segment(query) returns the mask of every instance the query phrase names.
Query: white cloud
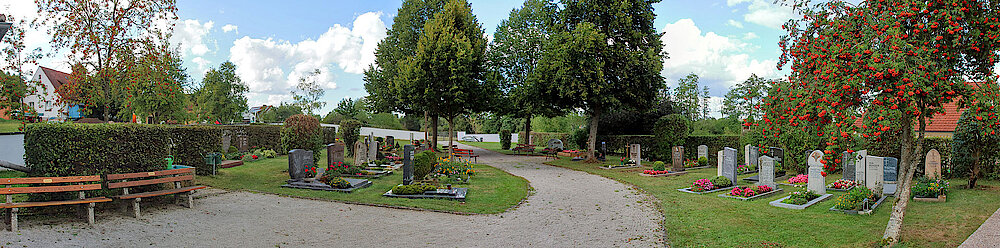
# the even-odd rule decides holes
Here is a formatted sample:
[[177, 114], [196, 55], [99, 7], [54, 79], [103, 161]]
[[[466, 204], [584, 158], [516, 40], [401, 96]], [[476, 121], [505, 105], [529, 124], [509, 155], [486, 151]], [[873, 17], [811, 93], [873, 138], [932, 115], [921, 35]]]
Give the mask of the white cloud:
[[791, 7], [783, 6], [779, 3], [775, 3], [770, 0], [727, 0], [727, 5], [731, 7], [741, 4], [748, 3], [747, 12], [744, 16], [744, 20], [748, 22], [753, 23], [767, 27], [777, 29], [781, 29], [782, 24], [783, 24], [790, 19], [797, 17]]
[[755, 39], [759, 38], [759, 36], [753, 32], [749, 32], [745, 34], [743, 38], [745, 40]]
[[238, 33], [238, 26], [230, 24], [227, 24], [222, 27], [223, 32], [227, 33], [230, 32], [234, 32]]
[[322, 74], [317, 78], [325, 88], [334, 89], [338, 86], [334, 81], [331, 71], [333, 65], [348, 73], [360, 74], [375, 61], [374, 52], [378, 44], [386, 35], [386, 25], [380, 20], [381, 13], [370, 12], [358, 16], [353, 23], [353, 29], [336, 24], [316, 39], [309, 39], [295, 43], [282, 40], [253, 38], [246, 36], [236, 40], [230, 51], [230, 60], [237, 65], [237, 73], [250, 87], [251, 92], [271, 94], [287, 94], [290, 88], [294, 86], [298, 79], [315, 69], [320, 69]]
[[197, 20], [187, 19], [176, 24], [171, 42], [180, 45], [182, 53], [198, 56], [202, 56], [209, 52], [209, 48], [205, 42], [207, 41], [206, 37], [214, 25], [214, 21], [209, 21], [202, 23]]
[[[24, 52], [29, 53], [37, 48], [41, 49], [43, 54], [54, 53], [50, 56], [43, 57], [37, 61], [37, 64], [43, 66], [66, 72], [70, 72], [70, 61], [68, 58], [68, 49], [64, 49], [60, 51], [54, 51], [50, 44], [52, 36], [45, 32], [49, 29], [49, 25], [41, 25], [37, 27], [33, 27], [29, 26], [34, 19], [38, 16], [38, 9], [34, 1], [28, 0], [15, 0], [11, 1], [0, 1], [0, 13], [7, 15], [8, 21], [24, 29], [25, 33], [24, 42], [25, 47]], [[21, 64], [23, 74], [29, 74], [34, 72], [38, 66], [31, 64]], [[5, 48], [7, 43], [0, 43], [0, 49]], [[6, 65], [7, 61], [0, 61], [0, 66]], [[6, 36], [12, 35], [9, 31]], [[22, 25], [21, 20], [26, 22]]]
[[744, 27], [742, 23], [741, 22], [730, 19], [729, 19], [726, 24], [726, 25], [735, 27], [739, 28], [743, 28]]
[[777, 70], [775, 69], [776, 61], [751, 59], [749, 53], [755, 48], [751, 44], [745, 43], [739, 40], [719, 35], [713, 32], [703, 33], [691, 19], [681, 19], [674, 23], [668, 24], [663, 28], [665, 34], [663, 38], [664, 50], [669, 53], [670, 59], [665, 60], [663, 75], [671, 86], [676, 85], [676, 80], [690, 73], [694, 73], [700, 76], [702, 84], [707, 86], [714, 92], [726, 92], [729, 87], [747, 78], [752, 74], [767, 78], [777, 76]]

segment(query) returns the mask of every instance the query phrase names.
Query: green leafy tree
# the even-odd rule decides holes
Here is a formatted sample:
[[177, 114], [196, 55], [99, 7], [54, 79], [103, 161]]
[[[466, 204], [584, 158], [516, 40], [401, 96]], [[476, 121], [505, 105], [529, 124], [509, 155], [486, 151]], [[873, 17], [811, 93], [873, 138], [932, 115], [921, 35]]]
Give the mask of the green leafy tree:
[[496, 112], [524, 119], [525, 140], [530, 141], [530, 133], [532, 129], [532, 117], [536, 116], [555, 117], [566, 112], [557, 106], [544, 101], [546, 98], [540, 97], [542, 87], [538, 86], [541, 82], [530, 80], [543, 54], [545, 45], [549, 38], [554, 32], [555, 25], [559, 22], [558, 8], [554, 3], [548, 0], [529, 0], [524, 2], [521, 8], [512, 10], [507, 20], [502, 20], [497, 28], [487, 53], [488, 60], [487, 64], [490, 71], [489, 78], [497, 82], [502, 90], [504, 101], [499, 101]]
[[318, 69], [315, 70], [304, 76], [299, 79], [295, 89], [290, 92], [292, 95], [295, 105], [297, 105], [302, 109], [305, 114], [312, 115], [314, 111], [326, 106], [326, 102], [320, 100], [325, 94], [325, 90], [320, 85], [318, 78], [322, 72]]
[[355, 100], [350, 99], [352, 98], [345, 98], [340, 101], [334, 110], [338, 114], [344, 118], [351, 119], [356, 119], [360, 115], [362, 111], [356, 107], [357, 103], [355, 103], [361, 99]]
[[568, 0], [561, 3], [566, 7], [562, 12], [563, 19], [559, 33], [553, 35], [534, 74], [542, 82], [546, 82], [542, 95], [550, 102], [562, 107], [583, 109], [590, 117], [587, 161], [596, 162], [594, 154], [598, 125], [602, 113], [615, 106], [630, 108], [641, 108], [652, 103], [665, 82], [660, 74], [663, 66], [662, 61], [665, 55], [662, 50], [661, 35], [653, 26], [654, 15], [652, 5], [657, 0], [632, 0], [622, 1], [600, 0]]
[[743, 120], [746, 122], [753, 122], [760, 119], [762, 114], [758, 107], [766, 93], [767, 89], [766, 84], [766, 80], [754, 74], [752, 74], [748, 79], [731, 87], [724, 99], [722, 112], [723, 116], [730, 119]]
[[[655, 147], [653, 147], [656, 152], [654, 155], [663, 159], [671, 158], [672, 155], [671, 147], [684, 145], [689, 132], [690, 121], [682, 114], [671, 114], [662, 117], [657, 121], [654, 133], [655, 143]], [[670, 157], [666, 154], [671, 154]]]
[[184, 109], [186, 102], [186, 97], [181, 86], [187, 82], [188, 76], [183, 66], [179, 51], [171, 48], [164, 37], [159, 43], [150, 41], [142, 43], [145, 52], [121, 61], [127, 66], [123, 73], [128, 80], [124, 80], [124, 105], [118, 114], [120, 119], [127, 119], [133, 114], [140, 117], [152, 117], [154, 123], [169, 120], [183, 120], [187, 118], [187, 113]]
[[[461, 0], [452, 0], [447, 3], [442, 11], [438, 13], [424, 25], [424, 31], [417, 44], [416, 55], [410, 58], [402, 69], [403, 80], [399, 80], [399, 93], [405, 101], [436, 116], [444, 117], [449, 122], [449, 138], [454, 134], [454, 118], [464, 114], [487, 110], [491, 103], [490, 96], [497, 96], [490, 91], [498, 90], [484, 80], [484, 55], [486, 43], [481, 25], [473, 14], [468, 3]], [[449, 139], [450, 148], [454, 139]]]
[[360, 133], [360, 129], [362, 125], [359, 121], [351, 119], [347, 119], [340, 122], [339, 134], [341, 138], [346, 143], [348, 153], [353, 155], [355, 147], [354, 146], [355, 142], [359, 139]]
[[261, 121], [268, 123], [277, 123], [281, 122], [291, 116], [304, 113], [298, 105], [282, 103], [278, 106], [270, 109], [260, 114]]
[[232, 123], [236, 121], [242, 120], [242, 113], [247, 110], [247, 101], [246, 92], [248, 92], [248, 88], [246, 84], [242, 82], [235, 72], [236, 67], [233, 63], [228, 61], [223, 63], [217, 68], [210, 69], [206, 74], [203, 80], [202, 87], [199, 91], [197, 102], [202, 114], [201, 119], [210, 121], [217, 120], [224, 123]]
[[[406, 114], [424, 114], [425, 119], [430, 119], [430, 127], [438, 127], [438, 116], [432, 116], [418, 105], [404, 100], [400, 93], [405, 82], [400, 78], [403, 73], [401, 69], [416, 52], [418, 41], [423, 34], [425, 23], [437, 13], [442, 10], [447, 0], [404, 0], [393, 19], [393, 25], [387, 32], [387, 36], [379, 43], [375, 53], [375, 63], [364, 72], [365, 88], [369, 95], [368, 98], [372, 104], [372, 109], [381, 112], [400, 112]], [[437, 128], [432, 128], [430, 137], [432, 142], [436, 144], [437, 140]]]
[[698, 120], [702, 118], [702, 102], [701, 93], [698, 88], [698, 81], [699, 77], [695, 74], [692, 73], [678, 80], [678, 85], [672, 98], [677, 106], [679, 111], [689, 120]]
[[5, 113], [11, 116], [11, 119], [18, 119], [22, 121], [22, 126], [18, 129], [23, 131], [26, 124], [25, 116], [37, 115], [37, 111], [23, 101], [26, 96], [31, 95], [35, 95], [40, 89], [44, 89], [40, 82], [29, 80], [25, 80], [27, 77], [23, 69], [24, 65], [36, 64], [38, 59], [41, 58], [41, 49], [37, 48], [31, 51], [26, 51], [25, 39], [25, 34], [24, 30], [28, 26], [28, 22], [24, 20], [17, 21], [9, 19], [7, 21], [13, 24], [0, 42], [0, 44], [3, 48], [0, 52], [4, 58], [0, 67], [0, 109], [8, 110]]

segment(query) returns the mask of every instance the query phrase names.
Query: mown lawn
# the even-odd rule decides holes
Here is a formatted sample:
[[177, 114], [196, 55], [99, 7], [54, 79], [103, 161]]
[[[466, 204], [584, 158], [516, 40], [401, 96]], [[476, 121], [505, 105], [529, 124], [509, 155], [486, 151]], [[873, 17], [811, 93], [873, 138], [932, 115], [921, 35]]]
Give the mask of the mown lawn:
[[20, 128], [22, 124], [21, 121], [15, 120], [6, 120], [0, 119], [0, 133], [21, 132]]
[[[289, 178], [287, 172], [287, 156], [275, 158], [246, 163], [242, 166], [220, 170], [217, 176], [197, 176], [198, 182], [213, 187], [232, 190], [247, 190], [286, 195], [357, 203], [378, 204], [467, 213], [501, 213], [521, 202], [529, 193], [530, 187], [527, 180], [486, 165], [474, 165], [477, 175], [466, 185], [453, 184], [453, 187], [466, 187], [470, 189], [465, 202], [439, 199], [412, 199], [384, 197], [383, 194], [402, 182], [401, 169], [390, 175], [375, 179], [371, 179], [374, 185], [349, 193], [344, 193], [279, 187]], [[325, 152], [320, 162], [325, 164]]]
[[[588, 164], [563, 158], [549, 164], [599, 175], [639, 187], [660, 200], [659, 205], [665, 216], [664, 226], [670, 243], [676, 247], [870, 247], [881, 239], [895, 198], [891, 198], [871, 216], [858, 216], [829, 211], [841, 192], [827, 191], [835, 196], [804, 210], [793, 210], [770, 206], [768, 202], [784, 197], [796, 188], [789, 186], [780, 186], [785, 191], [776, 195], [747, 202], [718, 197], [719, 193], [699, 195], [680, 192], [675, 189], [688, 187], [695, 179], [715, 177], [716, 168], [693, 170], [683, 176], [658, 178], [639, 176], [640, 169], [605, 170], [598, 168], [598, 164]], [[960, 244], [1000, 207], [1000, 181], [979, 181], [983, 187], [973, 190], [963, 188], [968, 184], [963, 180], [950, 180], [951, 191], [947, 203], [927, 203], [911, 201], [904, 222], [901, 247], [954, 247]], [[495, 151], [499, 150], [499, 143], [468, 142], [467, 144]], [[827, 176], [827, 184], [842, 177], [838, 174]], [[740, 176], [740, 185], [750, 185], [741, 179], [752, 175]], [[617, 161], [618, 157], [611, 156], [608, 161]]]

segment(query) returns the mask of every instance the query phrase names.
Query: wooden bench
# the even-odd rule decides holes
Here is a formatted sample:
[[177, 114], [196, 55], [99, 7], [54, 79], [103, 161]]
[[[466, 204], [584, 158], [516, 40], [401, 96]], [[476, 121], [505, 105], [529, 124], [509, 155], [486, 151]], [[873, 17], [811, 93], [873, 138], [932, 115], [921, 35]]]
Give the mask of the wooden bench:
[[[9, 209], [10, 221], [10, 229], [15, 233], [18, 229], [18, 213], [20, 208], [38, 207], [68, 205], [85, 205], [88, 224], [94, 224], [94, 208], [96, 203], [103, 202], [109, 202], [111, 199], [104, 197], [87, 198], [85, 192], [89, 190], [98, 190], [102, 189], [101, 180], [101, 176], [95, 175], [93, 176], [53, 177], [11, 178], [0, 178], [0, 185], [7, 185], [0, 191], [0, 195], [6, 195], [6, 203], [0, 203], [0, 209]], [[68, 200], [41, 202], [21, 202], [17, 203], [13, 202], [13, 195], [19, 194], [42, 193], [56, 193], [59, 192], [78, 192], [78, 198], [73, 200]], [[29, 184], [32, 186], [26, 187], [13, 187], [13, 185]]]
[[473, 150], [467, 149], [459, 149], [457, 148], [453, 150], [455, 151], [453, 155], [459, 158], [467, 160], [471, 158], [475, 160], [475, 162], [477, 162], [479, 155], [475, 155]]
[[[140, 211], [139, 202], [144, 198], [167, 195], [184, 193], [185, 200], [180, 204], [191, 209], [193, 205], [192, 193], [196, 190], [206, 188], [206, 186], [192, 186], [182, 187], [182, 182], [190, 182], [194, 180], [195, 168], [183, 168], [179, 169], [165, 170], [160, 171], [119, 174], [113, 174], [107, 175], [108, 185], [108, 189], [122, 189], [122, 195], [112, 196], [115, 200], [132, 200], [133, 216], [139, 219]], [[133, 187], [172, 183], [174, 188], [148, 192], [130, 192], [130, 188]], [[175, 203], [181, 200], [175, 196]], [[123, 205], [123, 212], [128, 205]]]
[[516, 154], [524, 153], [529, 155], [534, 153], [535, 151], [535, 145], [525, 144], [517, 144], [517, 146], [511, 150], [516, 152]]

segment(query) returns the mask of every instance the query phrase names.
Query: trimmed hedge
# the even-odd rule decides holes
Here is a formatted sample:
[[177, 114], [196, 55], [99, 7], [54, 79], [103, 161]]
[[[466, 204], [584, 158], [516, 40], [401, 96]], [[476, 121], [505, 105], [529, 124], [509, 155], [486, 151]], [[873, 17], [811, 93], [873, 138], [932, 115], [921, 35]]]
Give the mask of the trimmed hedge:
[[273, 150], [282, 155], [287, 154], [287, 151], [283, 150], [280, 141], [281, 137], [280, 134], [281, 126], [271, 125], [251, 125], [247, 126], [238, 127], [245, 129], [248, 137], [248, 142], [251, 147], [256, 147]]
[[208, 153], [217, 152], [221, 152], [223, 149], [221, 141], [224, 129], [212, 126], [178, 126], [167, 128], [170, 130], [173, 147], [171, 153], [174, 157], [176, 164], [191, 166], [196, 168], [196, 174], [205, 175], [211, 174], [212, 168], [204, 162], [204, 155]]
[[[547, 146], [549, 139], [559, 139], [563, 141], [564, 146], [570, 145], [569, 138], [570, 140], [570, 134], [566, 133], [558, 133], [536, 132], [531, 132], [531, 144], [537, 145], [537, 148], [544, 148]], [[519, 139], [523, 140], [525, 136], [523, 131], [519, 133]]]
[[[42, 123], [28, 126], [24, 136], [26, 163], [32, 170], [28, 177], [53, 177], [95, 175], [127, 173], [162, 170], [166, 168], [165, 157], [170, 154], [171, 133], [167, 126], [135, 124], [48, 124]], [[216, 139], [215, 144], [220, 143]]]
[[[612, 154], [624, 155], [626, 147], [630, 144], [640, 144], [643, 158], [654, 160], [670, 161], [672, 155], [668, 150], [666, 154], [656, 152], [655, 145], [655, 137], [651, 135], [612, 135], [608, 136], [598, 136], [597, 147], [599, 148], [602, 141], [607, 142], [608, 152]], [[687, 137], [684, 144], [685, 150], [684, 159], [696, 159], [697, 153], [697, 146], [704, 144], [708, 147], [709, 153], [708, 155], [709, 165], [713, 165], [717, 163], [717, 152], [727, 146], [739, 150], [743, 149], [739, 147], [740, 136], [736, 135], [693, 135]], [[737, 153], [742, 154], [742, 152]]]

